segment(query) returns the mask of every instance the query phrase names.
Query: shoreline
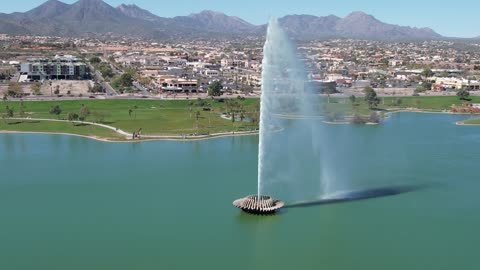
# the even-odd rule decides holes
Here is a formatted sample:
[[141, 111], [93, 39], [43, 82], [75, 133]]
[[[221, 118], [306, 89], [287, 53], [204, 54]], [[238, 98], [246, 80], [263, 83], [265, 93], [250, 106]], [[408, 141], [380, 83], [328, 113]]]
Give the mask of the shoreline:
[[465, 121], [461, 121], [454, 123], [458, 126], [480, 126], [480, 124], [468, 124], [464, 122], [468, 121], [470, 120], [463, 120]]
[[111, 140], [106, 138], [95, 136], [90, 136], [71, 133], [55, 132], [48, 132], [26, 131], [14, 131], [0, 130], [0, 134], [35, 134], [52, 135], [71, 136], [80, 137], [93, 140], [102, 142], [115, 143], [138, 143], [143, 142], [166, 141], [171, 141], [182, 142], [197, 141], [213, 139], [229, 137], [234, 137], [258, 135], [258, 131], [252, 132], [241, 132], [233, 133], [229, 134], [225, 133], [213, 135], [208, 135], [195, 137], [191, 137], [179, 138], [176, 136], [172, 136], [170, 137], [166, 136], [161, 138], [147, 137], [144, 139], [130, 140], [132, 139], [118, 140]]
[[[145, 135], [140, 139], [137, 140], [129, 139], [131, 135], [123, 130], [111, 126], [98, 123], [89, 122], [73, 121], [76, 122], [109, 129], [120, 135], [125, 136], [125, 139], [116, 140], [99, 136], [91, 136], [72, 133], [58, 132], [19, 131], [9, 130], [0, 130], [0, 134], [41, 134], [52, 135], [75, 136], [102, 142], [119, 143], [134, 143], [160, 141], [176, 141], [180, 142], [197, 141], [205, 140], [228, 137], [245, 136], [259, 135], [259, 130], [250, 131], [230, 132], [218, 133], [207, 135], [193, 136], [171, 135]], [[440, 114], [463, 115], [473, 115], [470, 113], [455, 113], [443, 111], [429, 111], [423, 110], [404, 109], [400, 110], [390, 111], [385, 112], [387, 116], [394, 113], [421, 113]], [[25, 118], [11, 118], [9, 119], [22, 120], [50, 121], [55, 122], [67, 122], [71, 123], [72, 121], [65, 120], [49, 119]], [[467, 120], [455, 122], [455, 124], [459, 126], [480, 126], [480, 124], [465, 124]], [[339, 125], [351, 124], [346, 122], [333, 122], [321, 121], [326, 124]], [[472, 114], [476, 116], [480, 114]]]

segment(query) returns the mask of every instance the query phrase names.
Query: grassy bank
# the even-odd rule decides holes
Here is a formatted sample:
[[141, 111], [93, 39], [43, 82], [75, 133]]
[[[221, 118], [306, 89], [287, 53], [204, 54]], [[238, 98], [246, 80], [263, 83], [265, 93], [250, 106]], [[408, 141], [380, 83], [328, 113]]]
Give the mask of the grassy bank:
[[73, 124], [64, 122], [51, 122], [31, 120], [20, 120], [8, 119], [0, 122], [0, 131], [10, 131], [29, 132], [52, 133], [63, 133], [80, 135], [85, 136], [92, 137], [114, 141], [120, 141], [125, 139], [125, 137], [111, 130], [96, 126], [88, 125], [78, 125], [74, 126]]
[[[79, 100], [57, 101], [23, 101], [25, 116], [30, 118], [61, 119], [67, 119], [69, 113], [79, 114], [81, 106], [86, 105], [91, 113], [85, 120], [88, 121], [106, 124], [131, 133], [142, 128], [142, 134], [153, 135], [208, 134], [212, 133], [249, 130], [257, 128], [255, 124], [241, 121], [234, 122], [221, 118], [220, 115], [228, 110], [225, 103], [208, 99], [209, 106], [196, 106], [197, 100], [164, 101], [160, 100]], [[0, 130], [37, 131], [53, 131], [85, 135], [90, 134], [99, 134], [102, 128], [91, 127], [92, 132], [81, 126], [75, 126], [69, 123], [33, 122], [14, 124], [7, 124], [3, 121]], [[0, 115], [5, 115], [6, 107], [13, 108], [15, 117], [21, 117], [19, 101], [7, 101], [1, 103]], [[258, 100], [235, 100], [243, 106], [246, 115], [254, 111]], [[59, 116], [49, 113], [51, 107], [56, 105], [60, 106], [61, 112]], [[115, 132], [106, 131], [110, 134]], [[8, 121], [17, 122], [12, 120]]]
[[[408, 109], [416, 109], [426, 111], [438, 112], [445, 111], [450, 111], [452, 105], [461, 106], [463, 102], [457, 96], [422, 96], [420, 97], [390, 97], [380, 98], [380, 103], [377, 108], [379, 110], [392, 111]], [[327, 111], [332, 112], [343, 112], [348, 115], [356, 113], [364, 115], [368, 115], [370, 111], [367, 105], [362, 98], [357, 98], [357, 101], [354, 105], [349, 99], [341, 98], [330, 98], [330, 104], [327, 104]], [[468, 102], [476, 103], [480, 103], [480, 97], [475, 96]]]
[[[81, 106], [86, 105], [91, 113], [85, 120], [109, 125], [131, 133], [141, 128], [144, 135], [212, 134], [212, 133], [253, 130], [257, 128], [257, 124], [249, 122], [238, 121], [234, 123], [219, 116], [228, 110], [226, 103], [209, 99], [204, 100], [208, 105], [197, 106], [197, 100], [179, 100], [175, 101], [157, 100], [90, 100], [44, 101], [23, 101], [25, 116], [31, 118], [66, 119], [69, 113], [79, 113]], [[112, 140], [121, 140], [125, 138], [111, 130], [100, 127], [87, 125], [74, 125], [70, 123], [27, 120], [2, 119], [0, 123], [0, 131], [21, 131], [66, 133], [105, 138]], [[461, 106], [462, 102], [456, 97], [403, 97], [399, 98], [391, 97], [382, 98], [377, 110], [384, 111], [394, 111], [408, 109], [415, 109], [434, 112], [449, 111], [452, 105]], [[355, 105], [347, 98], [331, 98], [330, 103], [322, 104], [319, 99], [318, 105], [324, 107], [328, 113], [340, 112], [347, 116], [355, 114], [370, 115], [370, 110], [362, 98], [357, 98]], [[259, 99], [247, 99], [243, 100], [235, 99], [242, 107], [247, 117], [257, 112]], [[20, 101], [5, 101], [0, 103], [0, 115], [5, 116], [7, 106], [14, 109], [14, 117], [20, 117]], [[56, 105], [60, 106], [62, 112], [58, 116], [49, 113], [51, 107]], [[472, 97], [471, 103], [480, 103], [480, 97]], [[480, 120], [471, 120], [468, 124], [480, 124]]]
[[463, 121], [463, 124], [470, 125], [480, 125], [480, 119], [473, 119], [471, 120]]

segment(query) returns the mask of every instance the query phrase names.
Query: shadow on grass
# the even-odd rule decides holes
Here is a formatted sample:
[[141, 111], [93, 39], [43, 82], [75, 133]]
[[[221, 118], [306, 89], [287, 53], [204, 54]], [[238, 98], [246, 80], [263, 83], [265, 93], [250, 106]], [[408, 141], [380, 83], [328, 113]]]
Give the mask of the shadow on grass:
[[287, 208], [310, 207], [315, 206], [338, 203], [342, 203], [355, 201], [372, 199], [393, 196], [399, 195], [416, 191], [426, 188], [426, 185], [413, 185], [409, 186], [405, 186], [387, 187], [371, 189], [367, 189], [358, 191], [347, 192], [333, 196], [320, 199], [319, 200], [303, 202], [293, 203], [284, 207]]
[[111, 125], [115, 123], [116, 122], [110, 121], [102, 121], [97, 123], [100, 123], [98, 124]]

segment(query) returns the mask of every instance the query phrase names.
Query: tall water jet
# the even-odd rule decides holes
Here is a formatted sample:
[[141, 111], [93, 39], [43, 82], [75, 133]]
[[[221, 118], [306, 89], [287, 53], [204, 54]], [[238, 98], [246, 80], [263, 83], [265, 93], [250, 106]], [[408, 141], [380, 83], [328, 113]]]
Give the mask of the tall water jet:
[[[320, 157], [324, 145], [325, 136], [322, 131], [322, 107], [323, 100], [319, 94], [319, 89], [312, 90], [303, 62], [295, 47], [281, 27], [276, 19], [270, 19], [265, 45], [262, 66], [262, 85], [259, 140], [258, 173], [258, 181], [257, 200], [253, 200], [251, 196], [236, 201], [235, 205], [245, 210], [245, 205], [253, 205], [254, 210], [265, 203], [262, 199], [271, 196], [284, 199], [289, 201], [304, 200], [310, 197], [315, 197], [329, 189], [329, 181], [325, 180], [334, 178], [323, 168], [325, 164]], [[306, 166], [306, 161], [313, 162], [314, 166]]]
[[[276, 19], [270, 19], [264, 50], [264, 56], [262, 64], [262, 85], [258, 171], [258, 195], [266, 194], [278, 196], [284, 196], [288, 199], [302, 199], [305, 188], [310, 189], [314, 188], [316, 194], [320, 188], [320, 158], [322, 134], [318, 129], [322, 119], [321, 106], [322, 101], [318, 91], [313, 91], [310, 87], [304, 65], [295, 47], [281, 27]], [[318, 168], [309, 168], [305, 164], [305, 160], [318, 160]]]

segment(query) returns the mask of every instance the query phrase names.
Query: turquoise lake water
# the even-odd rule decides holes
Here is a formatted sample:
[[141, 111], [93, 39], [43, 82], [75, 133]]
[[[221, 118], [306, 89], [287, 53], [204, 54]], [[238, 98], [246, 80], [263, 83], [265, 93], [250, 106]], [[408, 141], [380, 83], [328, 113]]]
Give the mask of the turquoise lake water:
[[[231, 205], [233, 200], [256, 192], [257, 182], [258, 136], [235, 137], [189, 142], [105, 143], [78, 137], [55, 135], [0, 134], [0, 269], [18, 270], [91, 269], [353, 269], [478, 269], [480, 214], [480, 127], [456, 126], [454, 122], [467, 118], [462, 116], [435, 114], [395, 113], [380, 126], [327, 126], [328, 139], [332, 137], [331, 160], [338, 168], [334, 179], [340, 182], [336, 186], [346, 191], [371, 190], [386, 187], [413, 187], [409, 192], [357, 201], [287, 208], [275, 216], [254, 216], [243, 213]], [[314, 200], [319, 187], [299, 180], [278, 192], [288, 197], [291, 187], [296, 199]], [[305, 160], [305, 170], [318, 167], [316, 162]]]

